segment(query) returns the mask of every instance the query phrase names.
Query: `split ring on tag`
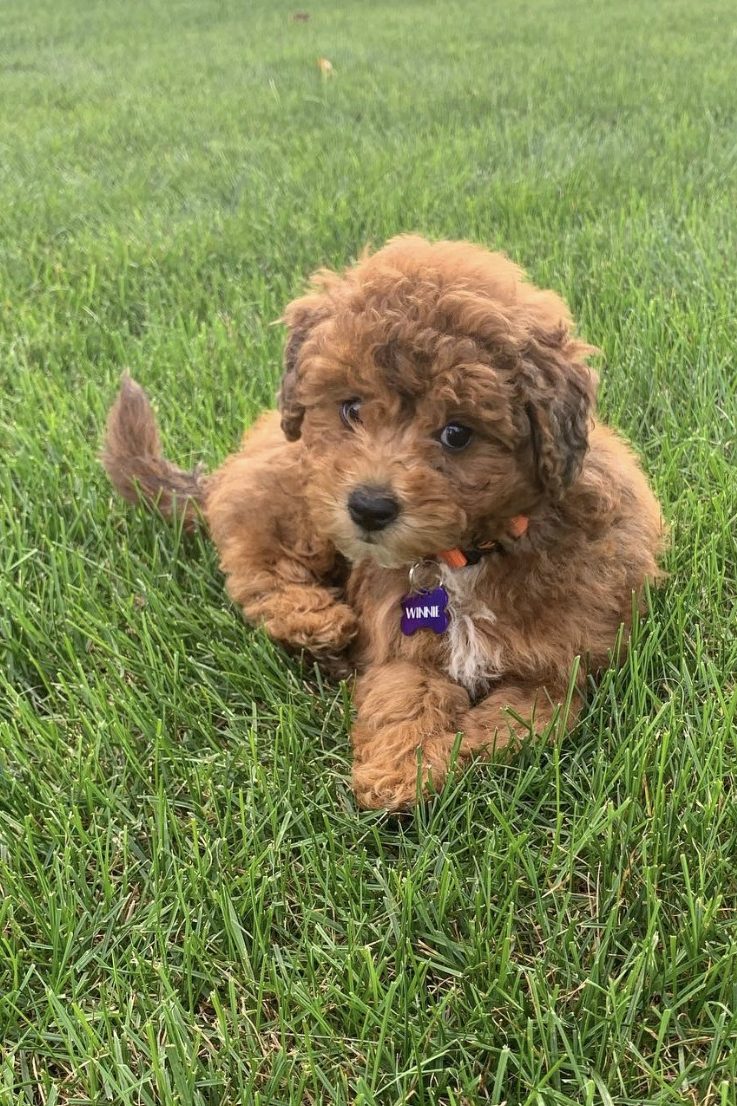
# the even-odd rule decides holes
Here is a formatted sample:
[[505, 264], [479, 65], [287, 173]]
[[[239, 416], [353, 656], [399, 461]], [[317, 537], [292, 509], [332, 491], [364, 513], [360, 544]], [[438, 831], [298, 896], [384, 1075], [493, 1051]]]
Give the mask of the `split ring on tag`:
[[411, 593], [427, 591], [439, 585], [441, 578], [440, 568], [437, 562], [429, 559], [422, 559], [412, 564], [409, 570], [409, 589]]

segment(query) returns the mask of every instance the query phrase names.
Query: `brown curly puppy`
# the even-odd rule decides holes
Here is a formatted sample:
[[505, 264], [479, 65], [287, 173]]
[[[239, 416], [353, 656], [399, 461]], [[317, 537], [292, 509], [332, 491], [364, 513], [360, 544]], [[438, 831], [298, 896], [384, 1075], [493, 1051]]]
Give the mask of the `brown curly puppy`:
[[660, 510], [634, 455], [614, 432], [592, 419], [597, 379], [585, 361], [592, 348], [573, 335], [570, 314], [556, 293], [535, 289], [508, 258], [466, 243], [399, 237], [339, 275], [325, 270], [314, 275], [310, 293], [290, 304], [284, 316], [289, 330], [279, 414], [268, 412], [245, 436], [240, 450], [209, 478], [183, 472], [161, 458], [152, 412], [139, 386], [126, 380], [109, 417], [104, 463], [116, 487], [131, 501], [142, 494], [167, 511], [179, 504], [191, 522], [202, 512], [217, 546], [230, 593], [250, 622], [262, 625], [276, 640], [329, 661], [341, 656], [357, 669], [354, 786], [362, 806], [401, 808], [415, 800], [418, 786], [439, 786], [452, 760], [517, 744], [526, 735], [572, 724], [579, 710], [585, 674], [608, 664], [647, 580], [656, 580], [663, 532]]

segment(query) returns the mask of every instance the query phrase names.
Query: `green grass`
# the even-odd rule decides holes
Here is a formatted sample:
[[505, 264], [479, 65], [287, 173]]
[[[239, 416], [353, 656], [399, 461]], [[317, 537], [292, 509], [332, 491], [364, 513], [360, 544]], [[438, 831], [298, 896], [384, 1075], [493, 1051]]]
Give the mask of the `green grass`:
[[[0, 46], [0, 565], [0, 1102], [23, 1106], [225, 1104], [529, 1104], [734, 1104], [737, 1100], [737, 708], [735, 332], [737, 281], [735, 28], [730, 0], [598, 3], [560, 0], [309, 4], [309, 23], [289, 19], [296, 2], [4, 0]], [[346, 263], [364, 244], [404, 230], [471, 238], [506, 251], [568, 298], [586, 336], [602, 349], [602, 411], [637, 443], [673, 528], [668, 580], [636, 634], [627, 666], [604, 678], [573, 738], [559, 749], [529, 748], [513, 766], [484, 766], [404, 821], [356, 812], [349, 788], [348, 697], [244, 627], [225, 597], [212, 548], [115, 501], [95, 458], [105, 411], [126, 365], [157, 399], [169, 453], [215, 466], [275, 390], [283, 334], [272, 323], [313, 266]], [[336, 77], [321, 80], [316, 57], [330, 57]]]

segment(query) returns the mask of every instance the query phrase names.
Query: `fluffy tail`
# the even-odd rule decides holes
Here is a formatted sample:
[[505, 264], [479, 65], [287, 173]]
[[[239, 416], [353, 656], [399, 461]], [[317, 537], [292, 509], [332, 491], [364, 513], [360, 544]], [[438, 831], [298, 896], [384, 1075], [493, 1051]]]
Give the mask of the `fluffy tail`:
[[143, 502], [156, 508], [166, 517], [182, 517], [186, 528], [192, 529], [202, 520], [201, 509], [205, 497], [206, 479], [199, 466], [188, 473], [163, 458], [155, 416], [145, 392], [131, 377], [125, 374], [117, 397], [108, 414], [106, 433], [101, 457], [102, 463], [111, 481], [123, 498], [132, 503]]

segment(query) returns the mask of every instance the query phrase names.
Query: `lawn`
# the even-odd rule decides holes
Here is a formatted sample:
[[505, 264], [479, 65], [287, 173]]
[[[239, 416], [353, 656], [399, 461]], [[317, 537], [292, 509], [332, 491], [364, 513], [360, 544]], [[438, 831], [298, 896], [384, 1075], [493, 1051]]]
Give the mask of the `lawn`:
[[[736, 550], [737, 96], [733, 2], [556, 0], [308, 4], [309, 21], [292, 19], [297, 2], [236, 0], [4, 0], [0, 44], [0, 637], [0, 1103], [24, 1106], [284, 1106], [713, 1104], [737, 1103], [737, 673]], [[501, 247], [568, 299], [584, 334], [601, 349], [602, 410], [639, 449], [673, 528], [667, 580], [635, 634], [626, 666], [602, 679], [575, 734], [559, 748], [531, 747], [513, 765], [485, 765], [404, 820], [356, 811], [349, 788], [349, 695], [244, 626], [225, 596], [211, 547], [115, 500], [96, 459], [105, 411], [126, 365], [155, 397], [169, 454], [215, 467], [276, 390], [283, 332], [274, 322], [314, 266], [346, 264], [364, 245], [408, 229]]]

